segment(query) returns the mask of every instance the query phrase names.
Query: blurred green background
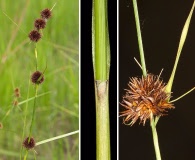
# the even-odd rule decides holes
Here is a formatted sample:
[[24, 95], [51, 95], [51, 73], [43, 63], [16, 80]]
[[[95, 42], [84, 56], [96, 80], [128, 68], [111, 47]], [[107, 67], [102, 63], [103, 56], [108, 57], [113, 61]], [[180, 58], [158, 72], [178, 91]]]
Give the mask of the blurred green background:
[[[79, 0], [73, 0], [69, 1], [62, 0], [58, 1], [52, 0], [20, 0], [16, 1], [10, 0], [0, 0], [0, 7], [0, 77], [0, 123], [7, 112], [11, 110], [3, 122], [3, 129], [0, 130], [0, 160], [18, 160], [20, 156], [20, 151], [23, 139], [22, 138], [25, 110], [26, 103], [13, 107], [14, 94], [14, 90], [17, 86], [20, 89], [21, 95], [18, 102], [22, 102], [27, 99], [28, 87], [30, 91], [29, 97], [34, 97], [34, 85], [29, 82], [30, 76], [35, 69], [34, 44], [29, 41], [28, 36], [29, 32], [34, 28], [34, 20], [40, 17], [40, 11], [46, 8], [51, 8], [57, 2], [52, 12], [52, 18], [48, 20], [47, 25], [43, 32], [42, 40], [37, 44], [38, 58], [38, 70], [43, 71], [47, 65], [47, 69], [45, 73], [45, 81], [39, 86], [38, 94], [49, 92], [48, 94], [38, 97], [37, 101], [35, 119], [32, 135], [37, 142], [46, 139], [74, 131], [79, 129]], [[54, 141], [35, 147], [37, 154], [37, 159], [50, 160], [62, 160], [66, 159], [70, 160], [74, 159], [77, 160], [79, 156], [79, 135], [77, 134], [58, 140]], [[27, 137], [29, 132], [29, 128], [32, 116], [33, 100], [28, 102], [27, 117], [26, 121], [27, 125], [25, 132], [25, 137]], [[28, 159], [34, 159], [34, 154], [32, 150], [29, 153]], [[14, 21], [12, 22], [9, 17]]]

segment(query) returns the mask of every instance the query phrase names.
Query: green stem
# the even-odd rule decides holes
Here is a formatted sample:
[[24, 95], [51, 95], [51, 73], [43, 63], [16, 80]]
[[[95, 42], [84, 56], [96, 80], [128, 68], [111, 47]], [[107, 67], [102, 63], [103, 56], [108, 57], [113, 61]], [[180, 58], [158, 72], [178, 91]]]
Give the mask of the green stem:
[[144, 78], [145, 77], [147, 76], [146, 66], [145, 62], [144, 53], [142, 39], [140, 26], [139, 17], [137, 4], [137, 0], [133, 0], [133, 6], [134, 10], [135, 18], [137, 33], [139, 47], [140, 55], [142, 70]]
[[38, 60], [37, 47], [37, 43], [35, 43], [35, 57], [36, 69], [37, 72], [38, 68], [38, 61], [37, 58]]
[[58, 136], [47, 139], [36, 143], [36, 146], [46, 143], [59, 139], [73, 135], [79, 133], [79, 130], [72, 132]]
[[154, 119], [152, 118], [150, 122], [150, 123], [152, 130], [153, 139], [154, 145], [156, 156], [156, 160], [161, 160], [161, 156], [160, 151], [158, 140], [158, 136], [155, 123]]
[[30, 127], [29, 136], [29, 140], [28, 141], [30, 142], [31, 135], [32, 133], [32, 129], [34, 121], [35, 114], [36, 102], [37, 96], [38, 86], [36, 83], [35, 88], [35, 95], [34, 102], [33, 111], [31, 123]]
[[[27, 117], [26, 119], [27, 115], [28, 101], [26, 103], [24, 115], [24, 123], [23, 127], [22, 140], [24, 140], [24, 136], [26, 128], [26, 121]], [[22, 160], [23, 148], [22, 144], [21, 146], [20, 159], [21, 160]], [[29, 79], [28, 89], [27, 96], [27, 100], [29, 97], [29, 91], [30, 85], [30, 81]]]
[[28, 155], [28, 150], [26, 150], [26, 153], [24, 157], [24, 160], [26, 160]]
[[[135, 18], [137, 33], [139, 47], [140, 53], [141, 63], [143, 75], [145, 77], [147, 76], [146, 65], [145, 63], [144, 52], [143, 48], [142, 39], [140, 27], [139, 17], [137, 4], [137, 0], [133, 0], [133, 6], [134, 10]], [[158, 137], [156, 127], [157, 121], [158, 123], [158, 117], [156, 121], [154, 121], [153, 116], [150, 122], [152, 130], [153, 139], [154, 145], [156, 156], [156, 160], [161, 160], [160, 150], [158, 142]]]
[[110, 160], [110, 135], [109, 118], [109, 114], [108, 95], [108, 81], [103, 82], [97, 81], [95, 82], [96, 100], [96, 148], [97, 160]]
[[103, 80], [103, 81], [107, 80], [109, 75], [110, 55], [109, 41], [107, 15], [107, 0], [94, 0], [93, 4], [92, 23], [92, 42], [93, 56], [94, 72], [95, 70], [94, 75], [96, 80]]
[[93, 0], [92, 26], [92, 49], [93, 59], [94, 75], [95, 81], [96, 115], [96, 159], [99, 160], [110, 160], [110, 135], [109, 114], [108, 90], [109, 71], [110, 67], [110, 53], [109, 36], [108, 31], [107, 8], [107, 0]]

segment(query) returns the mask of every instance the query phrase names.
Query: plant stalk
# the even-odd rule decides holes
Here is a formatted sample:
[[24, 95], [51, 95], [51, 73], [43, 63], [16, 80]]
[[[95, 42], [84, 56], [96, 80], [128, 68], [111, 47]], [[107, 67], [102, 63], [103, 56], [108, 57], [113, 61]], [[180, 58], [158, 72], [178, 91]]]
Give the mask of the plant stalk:
[[58, 136], [47, 139], [36, 143], [36, 146], [46, 143], [59, 139], [73, 135], [79, 133], [79, 130], [75, 131], [65, 134]]
[[[145, 63], [144, 52], [143, 48], [141, 32], [139, 18], [137, 3], [137, 0], [133, 0], [133, 4], [135, 19], [137, 32], [138, 42], [140, 53], [141, 64], [142, 68], [143, 76], [146, 77], [147, 75], [146, 65]], [[158, 141], [158, 137], [156, 128], [156, 124], [158, 121], [158, 117], [156, 121], [154, 121], [153, 116], [150, 121], [150, 123], [152, 131], [154, 145], [156, 157], [156, 160], [161, 160], [160, 150]]]
[[35, 112], [36, 106], [36, 102], [38, 89], [38, 85], [36, 83], [35, 88], [35, 95], [34, 102], [33, 111], [31, 123], [30, 127], [29, 136], [29, 140], [28, 140], [30, 143], [30, 139], [32, 134], [32, 129], [34, 122]]
[[141, 63], [143, 75], [145, 78], [147, 75], [146, 65], [145, 62], [144, 51], [143, 47], [142, 38], [140, 26], [139, 15], [138, 13], [137, 0], [133, 0], [133, 4], [135, 19], [136, 25], [137, 35], [139, 48], [140, 54]]
[[93, 0], [92, 23], [92, 50], [93, 62], [95, 85], [96, 110], [96, 159], [99, 160], [110, 160], [110, 135], [109, 114], [108, 90], [109, 77], [110, 61], [110, 53], [109, 36], [108, 31], [107, 8], [107, 0]]
[[156, 156], [156, 160], [161, 160], [161, 156], [160, 151], [158, 140], [158, 136], [155, 123], [154, 119], [152, 118], [150, 122], [151, 128], [152, 130], [153, 140], [155, 151]]

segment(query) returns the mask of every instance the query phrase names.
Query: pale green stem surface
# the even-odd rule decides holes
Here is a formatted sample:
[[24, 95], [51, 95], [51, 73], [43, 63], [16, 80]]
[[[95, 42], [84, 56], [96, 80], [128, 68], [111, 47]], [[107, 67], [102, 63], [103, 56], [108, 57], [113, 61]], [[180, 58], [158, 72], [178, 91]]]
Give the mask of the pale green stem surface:
[[35, 61], [36, 65], [36, 72], [38, 69], [38, 62], [37, 58], [38, 60], [37, 47], [37, 43], [35, 43], [35, 59], [36, 63]]
[[177, 67], [178, 63], [181, 53], [183, 46], [185, 42], [187, 36], [190, 23], [193, 12], [195, 5], [195, 0], [193, 4], [193, 5], [186, 21], [182, 31], [180, 40], [178, 49], [176, 58], [175, 62], [170, 78], [166, 87], [166, 92], [170, 93], [172, 89], [173, 79], [174, 81], [175, 74]]
[[95, 82], [96, 98], [96, 148], [97, 146], [96, 150], [97, 160], [110, 160], [110, 139], [109, 116], [108, 97], [108, 81], [100, 82], [101, 81], [97, 81]]
[[110, 160], [110, 135], [109, 114], [108, 90], [109, 68], [110, 70], [110, 55], [109, 36], [108, 31], [107, 8], [107, 0], [93, 0], [92, 27], [92, 51], [93, 61], [94, 75], [95, 81], [96, 115], [96, 159], [99, 160]]
[[152, 129], [153, 139], [154, 145], [156, 156], [156, 160], [161, 160], [161, 156], [160, 151], [158, 140], [158, 136], [155, 123], [153, 117], [152, 118], [150, 122], [151, 127]]
[[36, 146], [46, 143], [59, 139], [73, 135], [79, 133], [79, 130], [75, 131], [65, 134], [58, 136], [47, 139], [36, 143]]
[[147, 73], [145, 61], [144, 52], [142, 40], [140, 25], [139, 18], [137, 3], [137, 0], [133, 0], [133, 5], [135, 18], [137, 33], [139, 47], [140, 55], [142, 70], [144, 78], [145, 77], [147, 76]]

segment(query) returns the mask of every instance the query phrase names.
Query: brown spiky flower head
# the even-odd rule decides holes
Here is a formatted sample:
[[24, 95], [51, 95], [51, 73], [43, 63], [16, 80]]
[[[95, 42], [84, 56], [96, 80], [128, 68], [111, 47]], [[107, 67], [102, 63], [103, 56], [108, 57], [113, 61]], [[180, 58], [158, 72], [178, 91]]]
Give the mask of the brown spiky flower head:
[[33, 149], [34, 148], [36, 143], [35, 142], [34, 138], [32, 136], [29, 140], [29, 137], [25, 138], [25, 140], [23, 141], [23, 145], [26, 149], [30, 150], [28, 149]]
[[31, 79], [32, 83], [36, 84], [40, 84], [44, 81], [44, 77], [43, 73], [39, 71], [35, 71], [31, 76]]
[[38, 42], [41, 38], [41, 34], [36, 30], [32, 30], [29, 34], [29, 36], [30, 40], [34, 42]]
[[41, 12], [41, 16], [42, 18], [47, 20], [48, 19], [50, 18], [52, 14], [51, 10], [47, 8], [47, 9], [42, 10]]
[[144, 123], [142, 124], [145, 125], [146, 120], [152, 118], [156, 116], [161, 116], [166, 115], [168, 109], [172, 109], [174, 108], [173, 104], [169, 103], [168, 99], [169, 100], [171, 96], [171, 93], [166, 93], [165, 90], [166, 85], [162, 80], [161, 81], [159, 76], [156, 76], [152, 74], [149, 74], [145, 77], [139, 78], [135, 77], [131, 78], [129, 84], [128, 83], [129, 88], [126, 93], [121, 104], [125, 109], [126, 110], [122, 111], [120, 116], [124, 118], [123, 120], [124, 124], [127, 124], [132, 125], [139, 119], [140, 119], [140, 123]]
[[38, 18], [40, 19], [36, 19], [34, 23], [34, 25], [37, 30], [44, 29], [46, 25], [45, 19], [44, 21], [42, 18]]

